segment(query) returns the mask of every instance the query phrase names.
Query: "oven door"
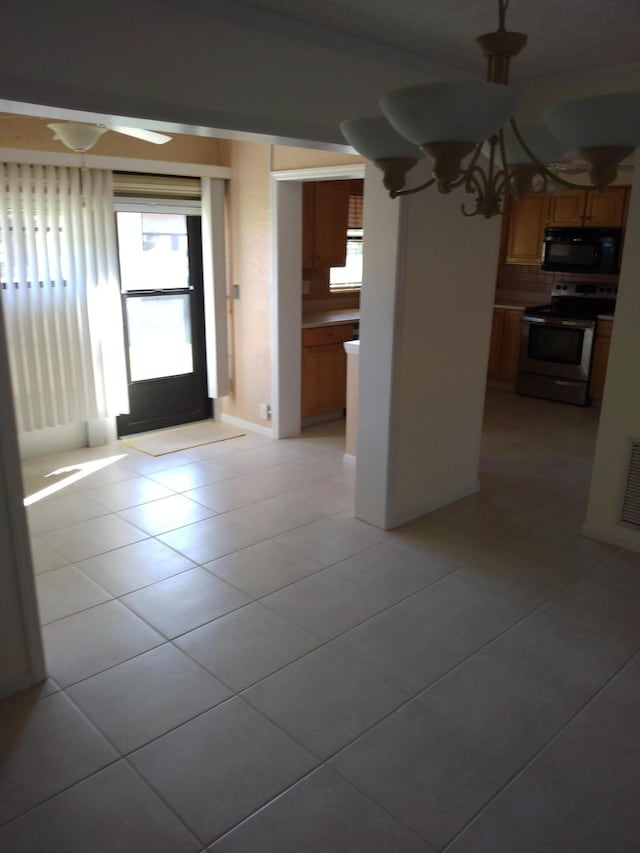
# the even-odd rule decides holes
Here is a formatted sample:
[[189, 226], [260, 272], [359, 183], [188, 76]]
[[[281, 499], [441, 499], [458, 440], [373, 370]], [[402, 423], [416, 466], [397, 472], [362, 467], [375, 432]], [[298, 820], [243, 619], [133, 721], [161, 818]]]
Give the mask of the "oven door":
[[519, 370], [525, 372], [584, 382], [588, 381], [595, 324], [595, 321], [586, 319], [567, 319], [555, 317], [537, 317], [525, 314], [523, 318]]

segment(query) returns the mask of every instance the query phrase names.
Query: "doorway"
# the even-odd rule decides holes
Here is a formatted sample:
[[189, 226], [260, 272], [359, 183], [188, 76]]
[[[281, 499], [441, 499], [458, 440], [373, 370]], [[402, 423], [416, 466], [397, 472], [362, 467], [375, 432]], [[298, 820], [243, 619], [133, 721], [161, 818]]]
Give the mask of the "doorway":
[[164, 209], [156, 204], [149, 210], [118, 208], [116, 216], [129, 401], [129, 413], [117, 417], [118, 436], [167, 427], [204, 419], [211, 416], [211, 401], [207, 393], [204, 310], [201, 217], [169, 208]]

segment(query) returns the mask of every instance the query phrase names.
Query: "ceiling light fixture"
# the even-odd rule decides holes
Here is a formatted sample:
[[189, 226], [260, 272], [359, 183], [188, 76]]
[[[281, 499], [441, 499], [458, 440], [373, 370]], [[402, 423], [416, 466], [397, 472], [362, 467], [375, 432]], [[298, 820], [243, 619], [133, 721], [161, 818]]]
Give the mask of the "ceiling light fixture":
[[[545, 122], [520, 129], [512, 115], [519, 93], [508, 85], [510, 61], [526, 46], [527, 35], [505, 30], [505, 15], [510, 0], [498, 0], [499, 24], [497, 31], [476, 37], [476, 43], [487, 60], [486, 82], [474, 81], [437, 82], [406, 87], [386, 94], [379, 102], [384, 116], [346, 120], [339, 125], [346, 140], [363, 156], [382, 170], [384, 184], [392, 198], [418, 192], [435, 184], [443, 194], [459, 187], [476, 196], [471, 210], [462, 204], [463, 215], [491, 218], [502, 213], [505, 194], [521, 197], [525, 192], [544, 189], [548, 182], [576, 187], [548, 167], [572, 148], [588, 163], [591, 188], [602, 189], [616, 180], [618, 164], [640, 144], [640, 91], [596, 96], [550, 106], [544, 112]], [[433, 176], [421, 185], [404, 190], [406, 175], [426, 153], [433, 160]], [[461, 162], [471, 154], [468, 166]]]

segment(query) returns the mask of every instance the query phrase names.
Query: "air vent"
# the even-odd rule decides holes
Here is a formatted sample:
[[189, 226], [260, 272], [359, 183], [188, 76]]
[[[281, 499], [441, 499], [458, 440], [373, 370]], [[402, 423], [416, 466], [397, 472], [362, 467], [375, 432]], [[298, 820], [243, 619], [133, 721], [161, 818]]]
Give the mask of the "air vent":
[[631, 444], [631, 452], [623, 505], [621, 519], [624, 522], [640, 527], [640, 441], [632, 439]]

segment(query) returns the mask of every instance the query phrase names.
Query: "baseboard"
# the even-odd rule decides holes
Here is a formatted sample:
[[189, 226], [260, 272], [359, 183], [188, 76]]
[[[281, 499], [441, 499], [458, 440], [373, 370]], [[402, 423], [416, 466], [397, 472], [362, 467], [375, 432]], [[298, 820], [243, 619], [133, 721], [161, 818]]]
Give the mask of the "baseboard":
[[480, 483], [479, 479], [475, 479], [473, 483], [462, 486], [428, 502], [424, 505], [408, 510], [392, 514], [384, 529], [393, 529], [454, 502], [462, 499], [476, 493], [480, 490]]
[[273, 429], [269, 427], [265, 427], [225, 413], [221, 413], [215, 417], [222, 422], [230, 424], [239, 428], [271, 438], [273, 438]]
[[616, 526], [611, 527], [594, 525], [586, 523], [582, 525], [581, 532], [586, 537], [637, 552], [640, 552], [640, 531], [623, 528]]

